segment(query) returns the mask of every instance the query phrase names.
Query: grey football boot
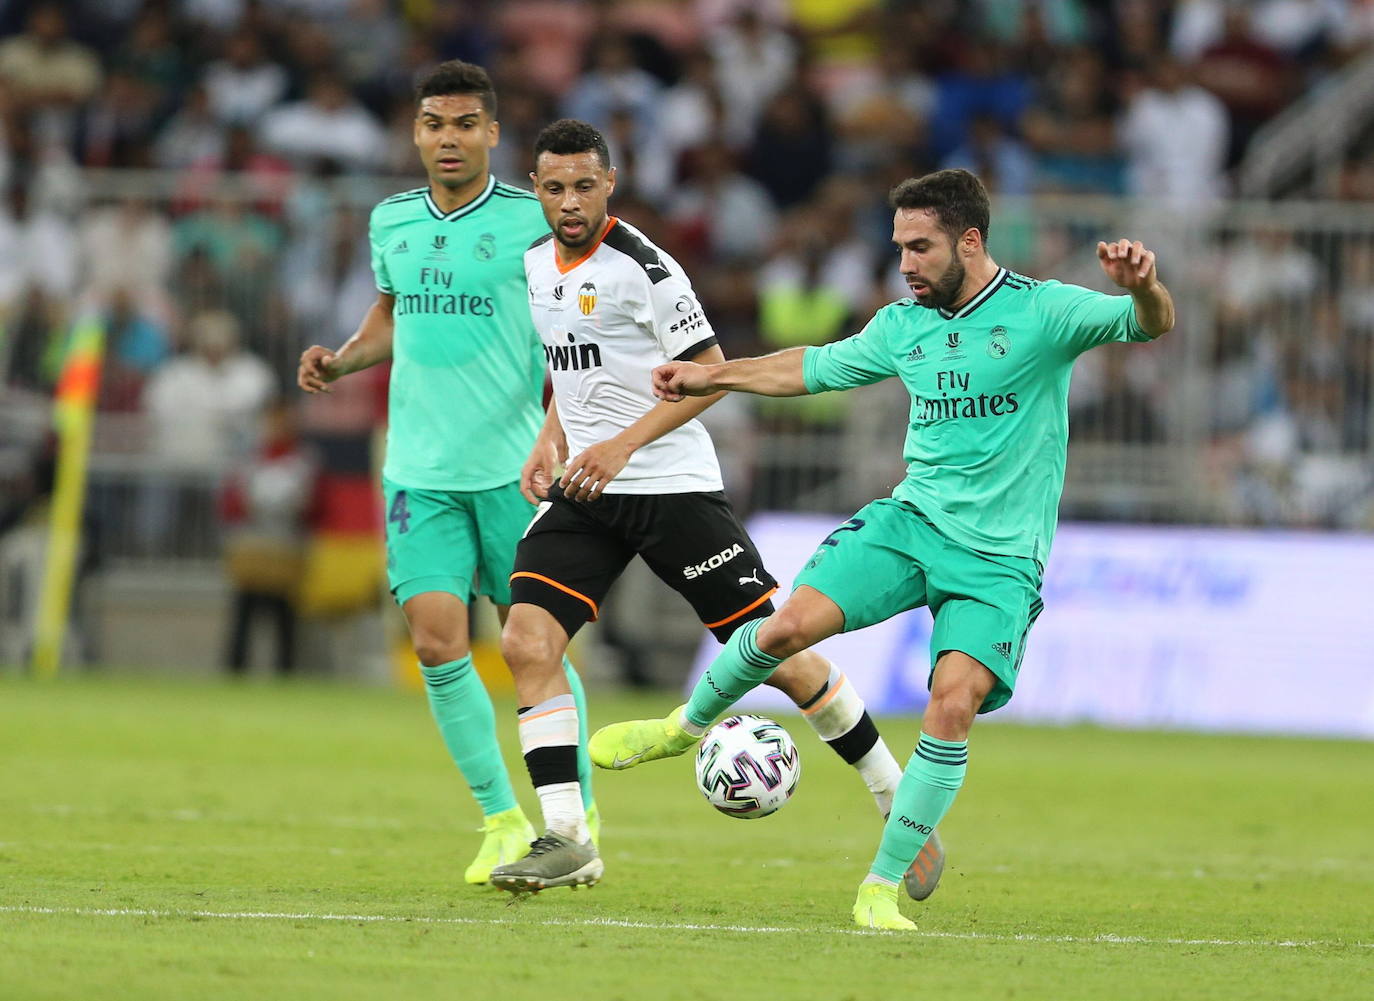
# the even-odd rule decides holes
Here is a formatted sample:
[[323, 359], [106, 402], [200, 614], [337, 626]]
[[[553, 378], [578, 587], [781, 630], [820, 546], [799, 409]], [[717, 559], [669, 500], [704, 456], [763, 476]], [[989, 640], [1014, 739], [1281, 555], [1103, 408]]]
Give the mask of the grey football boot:
[[929, 897], [937, 887], [945, 865], [945, 853], [937, 831], [933, 831], [904, 876], [903, 882], [908, 896], [913, 900], [922, 901]]
[[604, 871], [604, 865], [593, 842], [578, 843], [569, 838], [553, 832], [548, 832], [531, 843], [529, 852], [522, 859], [493, 868], [489, 880], [492, 886], [515, 893], [537, 892], [551, 887], [593, 885], [599, 881]]

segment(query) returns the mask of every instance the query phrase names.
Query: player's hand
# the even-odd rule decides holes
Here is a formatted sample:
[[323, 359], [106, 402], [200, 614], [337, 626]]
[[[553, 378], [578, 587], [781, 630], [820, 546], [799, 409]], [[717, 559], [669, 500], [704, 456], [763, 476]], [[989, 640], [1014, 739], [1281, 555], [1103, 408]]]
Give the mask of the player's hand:
[[674, 361], [654, 369], [652, 374], [653, 390], [656, 397], [668, 402], [679, 402], [687, 396], [707, 396], [716, 391], [711, 384], [707, 367], [692, 362], [682, 361]]
[[615, 437], [592, 446], [582, 452], [567, 463], [565, 471], [559, 482], [567, 498], [577, 501], [595, 501], [600, 497], [605, 488], [623, 469], [628, 462], [634, 450]]
[[532, 503], [536, 504], [546, 499], [553, 480], [557, 464], [560, 458], [556, 445], [541, 436], [536, 442], [521, 471], [520, 489], [525, 498]]
[[1157, 281], [1156, 260], [1154, 252], [1146, 249], [1140, 241], [1133, 242], [1123, 238], [1112, 242], [1099, 242], [1097, 246], [1097, 256], [1104, 271], [1116, 285], [1129, 291], [1149, 288]]
[[308, 393], [331, 392], [327, 385], [338, 378], [340, 374], [334, 367], [336, 356], [334, 352], [319, 345], [312, 345], [302, 353], [298, 366], [297, 381], [299, 387]]

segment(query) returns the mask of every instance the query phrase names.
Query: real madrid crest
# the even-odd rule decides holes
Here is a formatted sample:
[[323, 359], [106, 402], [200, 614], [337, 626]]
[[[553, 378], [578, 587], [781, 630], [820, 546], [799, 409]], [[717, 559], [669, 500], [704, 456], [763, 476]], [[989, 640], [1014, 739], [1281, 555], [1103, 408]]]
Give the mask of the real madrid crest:
[[495, 235], [491, 233], [482, 233], [474, 248], [474, 257], [480, 261], [490, 261], [496, 256], [496, 250]]
[[992, 329], [987, 347], [987, 351], [990, 356], [996, 358], [1005, 358], [1010, 351], [1011, 343], [1005, 328], [999, 325]]
[[584, 282], [578, 290], [578, 303], [579, 309], [583, 315], [590, 316], [595, 308], [597, 300], [597, 291], [595, 285], [591, 282]]

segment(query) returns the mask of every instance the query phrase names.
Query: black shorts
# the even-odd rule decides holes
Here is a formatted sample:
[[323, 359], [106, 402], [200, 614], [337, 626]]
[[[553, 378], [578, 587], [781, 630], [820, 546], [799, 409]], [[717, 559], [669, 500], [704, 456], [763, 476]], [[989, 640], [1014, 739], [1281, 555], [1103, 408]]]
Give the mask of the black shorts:
[[633, 557], [638, 554], [661, 579], [687, 599], [703, 623], [722, 644], [741, 624], [770, 614], [777, 583], [764, 568], [758, 552], [722, 492], [649, 495], [607, 493], [591, 503], [568, 500], [556, 483], [518, 545], [511, 582], [512, 603], [530, 603], [551, 612], [571, 638], [585, 622], [597, 619], [601, 601]]

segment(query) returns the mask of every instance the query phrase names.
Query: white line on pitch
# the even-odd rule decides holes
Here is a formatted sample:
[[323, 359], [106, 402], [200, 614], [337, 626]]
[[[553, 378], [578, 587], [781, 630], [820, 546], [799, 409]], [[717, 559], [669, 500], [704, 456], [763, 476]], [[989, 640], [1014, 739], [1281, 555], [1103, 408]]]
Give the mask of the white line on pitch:
[[[452, 925], [512, 925], [521, 923], [511, 919], [497, 919], [392, 915], [270, 912], [229, 912], [127, 908], [74, 908], [0, 905], [0, 913], [97, 917], [135, 917], [299, 921]], [[1156, 938], [1107, 934], [1092, 936], [976, 933], [930, 931], [917, 933], [921, 937], [977, 941], [1164, 946], [1191, 946], [1278, 948], [1343, 948], [1374, 949], [1374, 942], [1338, 942], [1314, 940], [1251, 940]], [[707, 931], [752, 934], [821, 934], [870, 935], [874, 932], [850, 928], [807, 928], [689, 923], [648, 922], [606, 918], [566, 919], [534, 919], [539, 924], [567, 927], [608, 927], [668, 931]]]

